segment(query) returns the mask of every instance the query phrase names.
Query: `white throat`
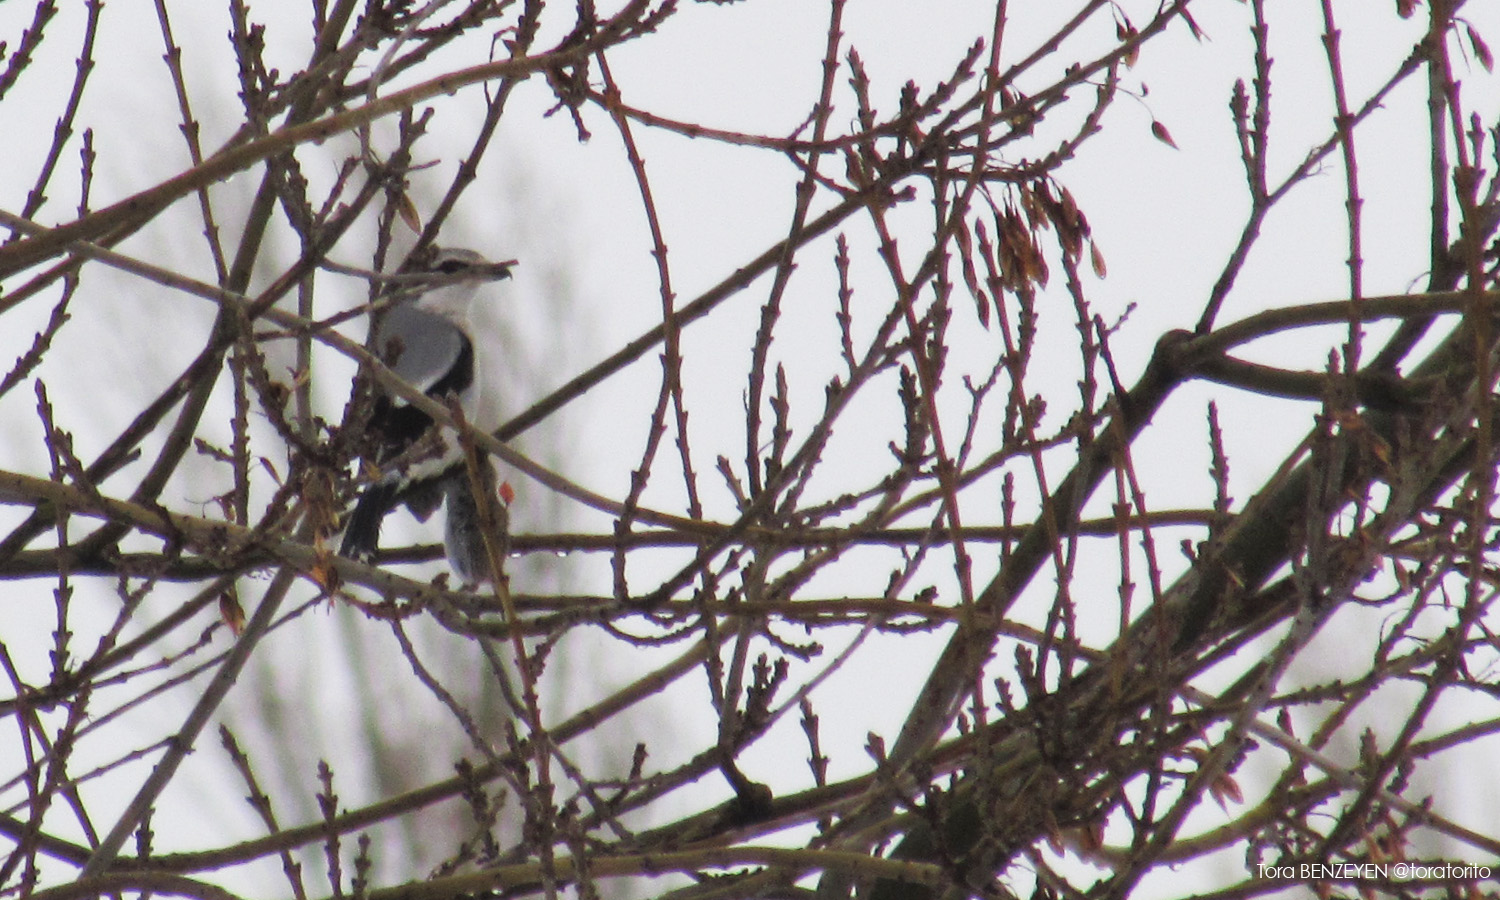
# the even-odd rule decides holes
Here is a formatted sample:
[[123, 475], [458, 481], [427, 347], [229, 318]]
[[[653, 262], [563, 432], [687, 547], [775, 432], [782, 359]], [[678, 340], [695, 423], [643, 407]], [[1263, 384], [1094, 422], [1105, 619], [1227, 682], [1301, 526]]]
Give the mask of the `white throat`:
[[422, 293], [415, 303], [418, 308], [443, 318], [453, 323], [466, 333], [472, 335], [469, 318], [469, 313], [477, 297], [480, 281], [463, 280], [431, 288]]

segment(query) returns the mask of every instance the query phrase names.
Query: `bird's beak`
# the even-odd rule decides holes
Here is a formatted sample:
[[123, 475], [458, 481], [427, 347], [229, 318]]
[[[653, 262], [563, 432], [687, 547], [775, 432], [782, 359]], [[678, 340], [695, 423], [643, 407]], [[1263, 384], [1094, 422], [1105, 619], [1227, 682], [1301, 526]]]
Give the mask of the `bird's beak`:
[[480, 270], [489, 280], [501, 280], [511, 277], [511, 269], [517, 264], [518, 260], [509, 260], [500, 262], [492, 263]]

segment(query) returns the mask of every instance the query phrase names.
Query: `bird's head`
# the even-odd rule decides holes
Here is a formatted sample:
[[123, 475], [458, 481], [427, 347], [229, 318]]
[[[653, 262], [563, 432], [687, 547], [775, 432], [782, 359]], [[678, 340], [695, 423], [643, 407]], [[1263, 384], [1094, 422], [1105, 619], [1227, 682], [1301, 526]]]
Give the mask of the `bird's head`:
[[463, 323], [478, 288], [484, 283], [508, 278], [516, 261], [491, 262], [477, 252], [462, 248], [433, 248], [404, 273], [414, 277], [418, 308], [458, 323]]

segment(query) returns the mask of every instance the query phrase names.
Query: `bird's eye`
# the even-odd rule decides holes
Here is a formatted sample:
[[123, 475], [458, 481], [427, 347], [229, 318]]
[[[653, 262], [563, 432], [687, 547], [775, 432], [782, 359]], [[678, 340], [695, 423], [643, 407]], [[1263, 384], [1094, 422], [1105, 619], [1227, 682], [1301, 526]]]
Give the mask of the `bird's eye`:
[[468, 268], [468, 264], [461, 260], [455, 259], [450, 259], [440, 262], [436, 267], [436, 271], [443, 274], [456, 274], [463, 271]]

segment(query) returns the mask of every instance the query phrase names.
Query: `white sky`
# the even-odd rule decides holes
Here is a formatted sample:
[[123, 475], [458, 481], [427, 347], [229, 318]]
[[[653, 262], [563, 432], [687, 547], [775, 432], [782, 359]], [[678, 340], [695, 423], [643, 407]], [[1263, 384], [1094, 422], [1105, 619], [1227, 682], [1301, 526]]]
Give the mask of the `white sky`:
[[[1088, 287], [1096, 311], [1111, 322], [1137, 304], [1114, 346], [1126, 383], [1138, 374], [1159, 332], [1192, 326], [1242, 224], [1245, 192], [1227, 106], [1230, 87], [1250, 56], [1245, 5], [1221, 2], [1193, 7], [1209, 41], [1198, 43], [1180, 25], [1153, 44], [1123, 84], [1143, 99], [1121, 98], [1105, 120], [1105, 131], [1059, 174], [1081, 203], [1109, 265], [1109, 278]], [[515, 353], [530, 402], [660, 320], [656, 270], [635, 185], [611, 124], [595, 109], [585, 113], [594, 139], [580, 145], [567, 115], [538, 118], [554, 99], [539, 78], [517, 90], [505, 126], [449, 232], [492, 256], [521, 259], [503, 314], [523, 338]], [[610, 56], [627, 103], [670, 117], [745, 132], [785, 133], [810, 110], [818, 89], [827, 5], [794, 0], [756, 0], [729, 6], [690, 4], [661, 31]], [[208, 303], [102, 271], [42, 375], [86, 458], [99, 450], [197, 347], [212, 311]], [[665, 231], [677, 300], [684, 304], [786, 233], [796, 169], [777, 156], [635, 127]], [[179, 140], [149, 145], [141, 134], [177, 134], [154, 18], [144, 4], [111, 3], [81, 124], [96, 129], [98, 206], [179, 172], [187, 160]], [[1208, 479], [1203, 405], [1211, 395], [1220, 401], [1236, 497], [1242, 501], [1310, 425], [1313, 409], [1192, 386], [1181, 391], [1135, 450], [1154, 507], [1202, 504]], [[1422, 102], [1413, 81], [1361, 132], [1368, 294], [1403, 291], [1424, 274], [1426, 206]], [[1342, 163], [1336, 155], [1271, 220], [1220, 320], [1225, 323], [1261, 309], [1345, 296]], [[764, 279], [683, 337], [695, 465], [712, 515], [727, 516], [731, 505], [712, 463], [721, 452], [744, 469], [743, 400], [750, 344], [769, 280]], [[600, 493], [622, 498], [639, 454], [661, 371], [653, 353], [520, 443], [569, 476]], [[917, 22], [910, 5], [892, 0], [851, 0], [843, 30], [868, 65], [876, 105], [890, 111], [907, 77], [926, 90], [948, 74], [973, 34], [988, 32], [989, 4], [948, 0], [925, 4]], [[838, 674], [822, 707], [824, 750], [840, 765], [858, 768], [867, 732], [893, 738], [938, 639], [886, 639]], [[1329, 128], [1331, 106], [1314, 4], [1271, 3], [1275, 59], [1273, 178], [1293, 167]], [[832, 236], [802, 255], [773, 355], [792, 375], [795, 421], [805, 424], [820, 410], [827, 355], [834, 351]], [[224, 18], [207, 4], [170, 3], [207, 149], [217, 147], [237, 115]], [[18, 211], [56, 114], [53, 85], [26, 78], [4, 107], [9, 140], [0, 207]], [[1354, 2], [1341, 3], [1351, 95], [1360, 99], [1404, 57], [1422, 22], [1393, 27], [1386, 8], [1361, 18]], [[479, 89], [436, 101], [436, 133], [422, 147], [435, 166], [414, 178], [414, 196], [445, 186], [470, 138]], [[592, 633], [570, 641], [597, 671], [580, 672], [558, 712], [578, 708], [665, 656], [620, 648]], [[45, 471], [29, 388], [0, 399], [0, 452], [23, 471]], [[180, 205], [181, 241], [153, 229], [122, 249], [205, 278], [212, 273], [188, 203]], [[317, 657], [298, 674], [329, 721], [357, 720], [365, 695], [334, 659]], [[602, 516], [536, 497], [544, 489], [517, 478], [519, 531], [608, 528]], [[751, 777], [806, 783], [800, 732], [789, 717], [779, 739], [765, 741], [745, 757]], [[859, 482], [861, 455], [883, 452], [893, 409], [863, 409], [877, 447], [858, 447], [859, 430], [842, 434], [822, 494]], [[674, 714], [682, 703], [704, 704], [701, 677], [657, 702], [658, 720], [636, 719], [641, 730], [676, 729], [684, 755], [704, 746], [713, 723]], [[307, 49], [299, 5], [262, 3], [253, 11], [269, 18], [273, 64], [294, 68]], [[1056, 396], [1054, 418], [1072, 409], [1077, 375], [1069, 313], [1051, 323], [1063, 363], [1030, 386]], [[36, 65], [69, 79], [82, 4], [64, 4]], [[1068, 5], [1015, 2], [1007, 56], [1021, 56]], [[885, 562], [841, 567], [815, 583], [814, 596], [878, 589], [888, 573]], [[0, 366], [25, 349], [48, 309], [32, 302], [0, 328]], [[955, 336], [956, 372], [978, 372], [995, 342], [960, 308], [967, 333]], [[675, 448], [666, 442], [647, 503], [676, 512], [682, 503]], [[875, 316], [881, 275], [867, 226], [846, 229]], [[578, 556], [562, 563], [573, 590], [609, 590], [608, 559]], [[1477, 113], [1493, 118], [1500, 86], [1475, 67], [1461, 73]], [[350, 364], [326, 358], [325, 415], [336, 420]], [[330, 617], [314, 615], [294, 624], [299, 645], [314, 646], [340, 632]], [[71, 219], [75, 176], [61, 176], [42, 220]], [[1271, 349], [1317, 369], [1338, 335], [1326, 342]], [[1500, 38], [1500, 7], [1475, 1], [1467, 11], [1482, 34]], [[0, 39], [12, 40], [31, 12], [13, 0], [0, 6]], [[633, 562], [634, 585], [673, 572], [681, 556], [665, 554], [659, 569]], [[386, 542], [437, 535], [436, 520], [421, 528], [393, 522]], [[254, 184], [247, 176], [214, 189], [226, 211]], [[834, 130], [850, 128], [852, 104], [843, 71]], [[489, 46], [474, 40], [452, 67], [482, 62]], [[1180, 151], [1151, 138], [1152, 117], [1167, 125]], [[210, 768], [184, 782], [208, 788], [221, 773]], [[220, 441], [227, 439], [227, 410], [209, 417]], [[323, 314], [356, 301], [358, 288], [340, 293]], [[190, 835], [162, 817], [160, 832], [197, 843]], [[925, 210], [913, 208], [895, 216], [920, 229]], [[1139, 25], [1155, 4], [1124, 3]], [[185, 484], [177, 508], [200, 512]], [[359, 263], [357, 239], [335, 257]], [[308, 177], [327, 181], [333, 170], [309, 165]], [[1113, 26], [1103, 17], [1096, 37], [1112, 40]], [[64, 172], [76, 165], [76, 141], [64, 156]], [[994, 564], [981, 559], [975, 576], [983, 583]], [[112, 319], [87, 315], [107, 303]], [[1054, 75], [1066, 53], [1041, 68]], [[1099, 583], [1113, 596], [1111, 571]], [[20, 514], [0, 507], [0, 523]]]

